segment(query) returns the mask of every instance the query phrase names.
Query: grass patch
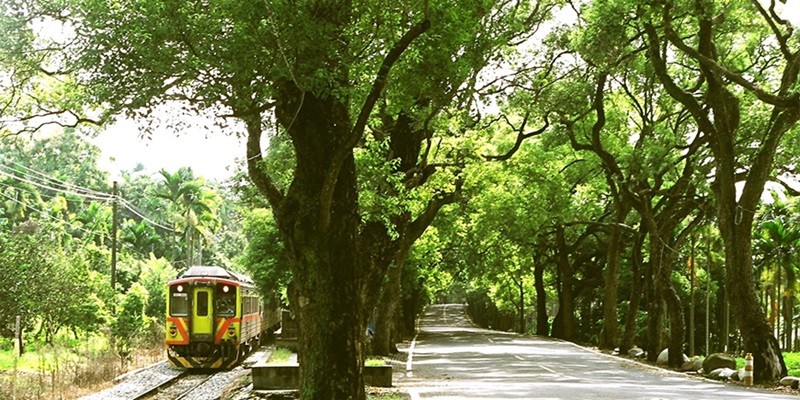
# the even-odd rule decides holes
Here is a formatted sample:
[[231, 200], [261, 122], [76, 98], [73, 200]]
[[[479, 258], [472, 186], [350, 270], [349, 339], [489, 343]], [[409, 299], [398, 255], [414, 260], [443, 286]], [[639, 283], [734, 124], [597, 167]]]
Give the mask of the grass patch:
[[103, 388], [118, 375], [129, 370], [164, 360], [163, 344], [142, 345], [142, 349], [136, 349], [128, 358], [120, 358], [109, 345], [108, 336], [98, 333], [81, 335], [79, 340], [67, 332], [56, 336], [52, 344], [44, 344], [33, 339], [26, 341], [25, 351], [21, 357], [16, 358], [10, 341], [0, 342], [0, 400], [14, 399], [19, 400], [35, 399], [40, 400], [76, 398], [94, 392]]
[[267, 359], [267, 364], [283, 364], [288, 363], [293, 353], [290, 349], [279, 347], [274, 350], [270, 355], [268, 361]]
[[783, 353], [784, 359], [788, 370], [788, 374], [791, 376], [800, 377], [800, 353], [794, 352], [796, 353]]
[[93, 335], [80, 342], [73, 339], [61, 338], [55, 340], [53, 344], [47, 344], [35, 343], [26, 345], [25, 351], [20, 358], [16, 359], [12, 348], [5, 348], [0, 351], [0, 371], [9, 371], [14, 370], [26, 372], [47, 372], [59, 369], [61, 365], [79, 363], [84, 360], [93, 358], [101, 355], [108, 350], [107, 340], [102, 335]]
[[367, 400], [410, 400], [411, 398], [409, 395], [401, 392], [397, 389], [375, 388], [368, 388], [367, 395]]
[[[784, 352], [783, 355], [786, 366], [788, 371], [788, 375], [791, 376], [800, 377], [800, 352]], [[738, 370], [744, 367], [745, 361], [743, 357], [736, 357], [736, 366]]]
[[385, 361], [381, 358], [373, 357], [365, 359], [365, 366], [370, 367], [380, 366], [384, 366], [386, 365]]

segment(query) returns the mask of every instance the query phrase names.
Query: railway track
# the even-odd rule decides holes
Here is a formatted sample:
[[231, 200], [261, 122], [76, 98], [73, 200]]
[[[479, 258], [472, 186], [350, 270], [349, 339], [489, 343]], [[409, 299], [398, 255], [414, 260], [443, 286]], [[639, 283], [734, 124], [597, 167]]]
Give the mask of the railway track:
[[186, 371], [174, 369], [165, 362], [160, 362], [149, 367], [138, 370], [125, 376], [119, 383], [112, 387], [102, 391], [81, 398], [81, 400], [129, 400], [142, 398], [157, 391], [161, 388], [171, 384], [173, 382], [186, 374]]
[[[190, 394], [198, 388], [202, 386], [216, 374], [214, 373], [186, 373], [162, 386], [154, 388], [133, 400], [185, 400], [191, 398]], [[209, 396], [207, 400], [213, 400], [214, 397]]]
[[255, 360], [268, 357], [271, 349], [260, 349], [255, 352], [238, 366], [230, 370], [214, 371], [190, 371], [172, 368], [166, 361], [130, 373], [119, 379], [119, 383], [108, 389], [81, 398], [81, 400], [217, 400], [225, 387], [233, 381], [249, 373], [249, 367]]

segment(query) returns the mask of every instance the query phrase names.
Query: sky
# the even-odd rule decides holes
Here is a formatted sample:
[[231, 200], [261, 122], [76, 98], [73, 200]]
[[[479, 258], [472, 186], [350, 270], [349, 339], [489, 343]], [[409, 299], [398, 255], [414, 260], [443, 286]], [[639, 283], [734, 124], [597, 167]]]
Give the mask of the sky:
[[[236, 160], [245, 158], [245, 140], [220, 133], [199, 130], [178, 136], [173, 132], [161, 132], [148, 139], [142, 138], [135, 123], [129, 120], [122, 120], [102, 132], [93, 140], [103, 151], [100, 167], [109, 171], [112, 179], [118, 179], [120, 170], [132, 170], [139, 162], [144, 165], [148, 173], [154, 173], [163, 168], [171, 173], [183, 166], [191, 166], [197, 176], [202, 176], [209, 180], [221, 181], [233, 175], [236, 170]], [[778, 4], [783, 10], [783, 16], [793, 22], [795, 26], [800, 25], [800, 0], [788, 0], [783, 4]], [[761, 3], [768, 6], [768, 0]]]
[[134, 169], [138, 163], [144, 164], [146, 173], [154, 173], [163, 168], [172, 173], [181, 167], [187, 166], [192, 168], [196, 176], [202, 176], [209, 180], [223, 181], [234, 174], [237, 168], [237, 159], [242, 160], [245, 155], [245, 140], [220, 133], [197, 130], [178, 135], [171, 131], [162, 131], [155, 133], [150, 139], [141, 137], [140, 131], [135, 122], [128, 120], [121, 120], [103, 131], [91, 141], [101, 148], [102, 154], [99, 164], [100, 168], [109, 171], [112, 179], [119, 179], [119, 171], [128, 171]]

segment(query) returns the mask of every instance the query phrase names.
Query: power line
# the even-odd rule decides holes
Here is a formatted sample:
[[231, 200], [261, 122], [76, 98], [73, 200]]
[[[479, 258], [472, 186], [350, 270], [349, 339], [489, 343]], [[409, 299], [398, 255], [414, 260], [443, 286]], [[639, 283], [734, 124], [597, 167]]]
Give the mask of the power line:
[[128, 210], [145, 221], [156, 227], [175, 233], [178, 232], [172, 228], [166, 226], [158, 223], [152, 220], [136, 209], [135, 207], [122, 197], [117, 197], [120, 201], [119, 203]]
[[[36, 175], [43, 177], [47, 180], [72, 189], [58, 188], [26, 178], [33, 178], [28, 174], [22, 173], [22, 177], [2, 170], [0, 168], [0, 175], [6, 176], [21, 182], [27, 183], [37, 187], [61, 193], [73, 195], [92, 200], [98, 200], [104, 202], [108, 202], [119, 201], [122, 206], [143, 220], [154, 226], [170, 232], [177, 233], [174, 229], [157, 222], [147, 216], [122, 197], [117, 195], [112, 195], [69, 183], [52, 177], [39, 171], [24, 166], [18, 163], [11, 161], [14, 163]], [[16, 173], [20, 173], [7, 165], [0, 164], [1, 167]]]
[[[28, 167], [13, 160], [10, 160], [11, 163], [35, 175], [43, 178], [47, 181], [53, 182], [62, 185], [66, 188], [76, 191], [85, 193], [97, 196], [107, 196], [107, 193], [102, 192], [91, 189], [58, 179], [36, 170]], [[23, 172], [23, 176], [29, 177], [29, 175]], [[1, 163], [0, 167], [2, 167]]]
[[[85, 198], [94, 200], [107, 201], [113, 200], [113, 196], [109, 195], [101, 196], [97, 196], [66, 189], [58, 188], [51, 186], [22, 177], [0, 170], [0, 174], [19, 181], [30, 184], [43, 189], [52, 190], [60, 193], [69, 194]], [[1, 165], [0, 163], [0, 167], [9, 167]]]
[[[4, 193], [0, 192], [0, 196], [2, 196], [11, 201], [18, 204], [30, 209], [38, 213], [39, 215], [57, 222], [65, 222], [58, 218], [51, 215], [45, 211], [24, 203]], [[81, 227], [72, 227], [70, 228], [76, 229], [88, 234], [93, 235], [97, 234], [97, 233], [86, 229]]]

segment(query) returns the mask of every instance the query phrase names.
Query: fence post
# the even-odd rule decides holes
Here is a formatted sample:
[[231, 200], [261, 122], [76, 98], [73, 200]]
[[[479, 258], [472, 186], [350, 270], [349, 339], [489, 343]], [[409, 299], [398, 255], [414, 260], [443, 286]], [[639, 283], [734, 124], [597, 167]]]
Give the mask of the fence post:
[[752, 386], [753, 384], [754, 367], [753, 366], [753, 358], [751, 353], [746, 353], [745, 359], [744, 374], [742, 378], [743, 383], [747, 386]]
[[20, 357], [23, 352], [23, 348], [21, 326], [21, 317], [17, 314], [15, 323], [14, 346], [14, 357], [16, 358]]
[[12, 377], [11, 388], [12, 398], [17, 398], [17, 372], [18, 360], [22, 353], [22, 348], [23, 346], [21, 338], [21, 318], [18, 314], [15, 319], [14, 349], [13, 352], [13, 373]]

